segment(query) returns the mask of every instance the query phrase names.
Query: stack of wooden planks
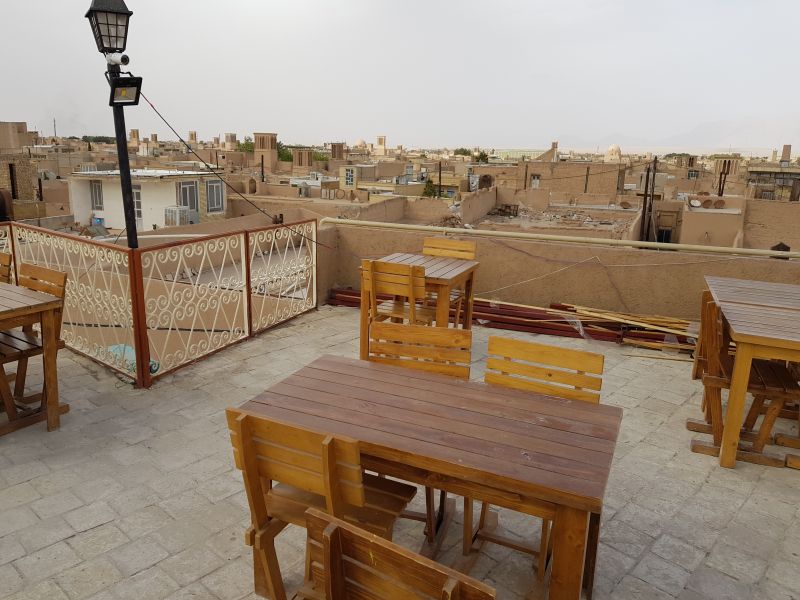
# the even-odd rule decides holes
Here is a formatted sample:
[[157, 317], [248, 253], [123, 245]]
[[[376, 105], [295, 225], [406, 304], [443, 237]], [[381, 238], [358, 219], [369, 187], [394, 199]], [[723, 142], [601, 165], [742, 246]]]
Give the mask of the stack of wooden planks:
[[[692, 322], [662, 316], [621, 313], [568, 304], [554, 304], [546, 308], [475, 298], [473, 306], [473, 322], [482, 326], [541, 334], [569, 337], [582, 337], [658, 350], [693, 352], [695, 342]], [[332, 289], [329, 304], [356, 307], [360, 306], [360, 291], [352, 289]]]

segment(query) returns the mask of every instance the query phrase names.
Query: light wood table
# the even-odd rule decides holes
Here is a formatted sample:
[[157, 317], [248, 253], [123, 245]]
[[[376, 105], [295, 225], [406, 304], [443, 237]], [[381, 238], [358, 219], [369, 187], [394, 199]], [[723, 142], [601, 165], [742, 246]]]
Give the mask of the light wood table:
[[[532, 515], [545, 515], [553, 520], [553, 561], [549, 595], [552, 600], [579, 599], [583, 582], [587, 543], [596, 547], [599, 519], [590, 527], [590, 515], [600, 515], [622, 417], [621, 408], [566, 400], [409, 369], [341, 357], [323, 356], [240, 407], [245, 411], [321, 432], [358, 439], [364, 468]], [[593, 561], [586, 569], [593, 572]]]
[[752, 362], [755, 359], [773, 359], [800, 362], [800, 286], [793, 285], [713, 277], [707, 277], [706, 282], [714, 300], [719, 306], [732, 338], [737, 346], [720, 451], [720, 466], [731, 468], [735, 466]]
[[463, 328], [471, 329], [473, 306], [473, 290], [474, 274], [479, 265], [478, 261], [455, 258], [406, 253], [395, 253], [380, 259], [383, 262], [421, 266], [425, 267], [425, 275], [426, 289], [435, 292], [437, 296], [436, 317], [436, 327], [447, 327], [449, 323], [450, 307], [450, 292], [460, 286], [464, 287], [465, 301]]
[[57, 368], [57, 357], [58, 345], [56, 319], [56, 311], [62, 308], [64, 301], [52, 295], [5, 283], [0, 283], [0, 331], [37, 323], [41, 324], [41, 331], [43, 347], [44, 379], [44, 391], [46, 397], [43, 403], [44, 409], [29, 414], [7, 415], [9, 421], [0, 425], [0, 435], [46, 420], [48, 432], [58, 429], [60, 424], [60, 414], [68, 412], [69, 406], [65, 404], [59, 404]]

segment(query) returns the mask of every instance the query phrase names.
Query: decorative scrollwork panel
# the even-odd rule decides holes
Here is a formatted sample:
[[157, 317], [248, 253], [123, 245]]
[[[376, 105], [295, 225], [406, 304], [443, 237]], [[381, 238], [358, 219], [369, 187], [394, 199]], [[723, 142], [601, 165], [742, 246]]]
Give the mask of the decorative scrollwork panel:
[[250, 274], [253, 332], [266, 329], [316, 307], [316, 221], [312, 221], [249, 232]]

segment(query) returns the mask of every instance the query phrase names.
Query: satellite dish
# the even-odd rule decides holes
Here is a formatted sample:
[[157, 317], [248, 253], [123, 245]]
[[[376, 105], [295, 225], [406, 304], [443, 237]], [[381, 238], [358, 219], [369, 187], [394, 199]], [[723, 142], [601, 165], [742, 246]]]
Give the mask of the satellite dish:
[[711, 200], [709, 199], [707, 199], [702, 202], [702, 207], [706, 209], [711, 208], [713, 204]]
[[626, 201], [622, 201], [621, 203], [620, 201], [620, 205], [623, 209], [627, 209], [631, 208], [631, 204], [630, 203]]
[[722, 199], [717, 199], [719, 200], [715, 201], [713, 205], [715, 209], [721, 209], [725, 207], [725, 201]]
[[689, 203], [691, 207], [698, 208], [702, 206], [702, 204], [700, 200], [696, 199], [690, 199]]

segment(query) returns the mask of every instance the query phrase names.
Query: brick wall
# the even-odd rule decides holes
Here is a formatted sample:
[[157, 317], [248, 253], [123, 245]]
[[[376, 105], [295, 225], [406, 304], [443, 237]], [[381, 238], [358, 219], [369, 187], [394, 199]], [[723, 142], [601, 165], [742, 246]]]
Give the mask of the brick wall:
[[32, 202], [36, 200], [37, 172], [36, 165], [29, 159], [21, 155], [0, 155], [0, 189], [6, 189], [11, 191], [12, 187], [10, 174], [11, 172], [10, 165], [14, 165], [14, 169], [16, 176], [16, 181], [17, 195], [15, 200], [26, 201]]

